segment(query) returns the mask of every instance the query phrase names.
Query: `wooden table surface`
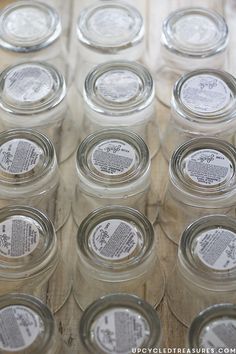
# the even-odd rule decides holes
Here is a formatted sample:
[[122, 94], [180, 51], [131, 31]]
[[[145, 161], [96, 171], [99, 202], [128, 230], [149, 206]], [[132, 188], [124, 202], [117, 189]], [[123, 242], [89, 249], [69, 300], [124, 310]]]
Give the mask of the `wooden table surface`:
[[[141, 7], [146, 9], [147, 31], [147, 41], [146, 60], [154, 75], [160, 63], [159, 54], [159, 45], [162, 20], [173, 10], [185, 6], [202, 6], [214, 9], [224, 15], [228, 23], [230, 31], [230, 46], [228, 54], [227, 70], [231, 73], [236, 75], [236, 0], [138, 0], [137, 2]], [[55, 315], [58, 323], [58, 327], [66, 344], [68, 353], [73, 354], [84, 354], [80, 349], [80, 344], [78, 338], [78, 326], [81, 313], [71, 294], [69, 299], [62, 309]], [[184, 347], [187, 329], [177, 321], [168, 309], [165, 297], [157, 309], [160, 316], [163, 330], [163, 340], [162, 345], [165, 347]], [[68, 46], [72, 63], [75, 56], [75, 20], [81, 7], [89, 1], [85, 0], [71, 0], [67, 1], [55, 0], [50, 0], [50, 3], [56, 3], [59, 9], [63, 8], [63, 19], [69, 23], [69, 18], [73, 20], [72, 25], [67, 27], [66, 32], [68, 39]], [[176, 260], [177, 247], [170, 241], [166, 237], [160, 229], [159, 225], [155, 224], [155, 229], [159, 242], [158, 254], [167, 278]], [[66, 260], [69, 264], [72, 272], [75, 246], [75, 237], [77, 228], [71, 216], [63, 229], [58, 234], [59, 242]], [[152, 172], [153, 186], [159, 193], [161, 199], [163, 199], [165, 186], [168, 178], [168, 166], [160, 151], [153, 161]], [[75, 180], [74, 175], [74, 165], [75, 157], [73, 156], [61, 165], [61, 171], [63, 176], [72, 195]], [[157, 117], [160, 128], [160, 133], [162, 136], [169, 118], [169, 109], [157, 102]], [[157, 207], [157, 201], [155, 201], [151, 195], [147, 203], [153, 208]], [[58, 281], [50, 286], [56, 286], [59, 293], [62, 280], [58, 278]], [[1, 0], [0, 7], [11, 1]], [[72, 104], [77, 102], [72, 100]]]

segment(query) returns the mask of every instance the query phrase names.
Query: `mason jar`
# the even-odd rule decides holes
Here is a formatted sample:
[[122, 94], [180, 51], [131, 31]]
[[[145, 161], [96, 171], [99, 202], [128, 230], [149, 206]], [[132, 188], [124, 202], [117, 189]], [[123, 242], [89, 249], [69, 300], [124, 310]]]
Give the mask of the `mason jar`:
[[95, 300], [104, 295], [111, 293], [131, 293], [144, 299], [153, 306], [157, 306], [163, 297], [165, 285], [164, 277], [157, 254], [157, 235], [154, 235], [154, 231], [153, 227], [146, 217], [138, 211], [131, 208], [119, 206], [110, 206], [98, 209], [88, 215], [79, 226], [77, 237], [77, 255], [74, 270], [74, 278], [73, 283], [74, 297], [81, 308], [84, 309]]
[[55, 320], [49, 308], [42, 303], [38, 298], [25, 294], [10, 293], [10, 294], [0, 296], [0, 324], [1, 329], [0, 344], [0, 349], [1, 353], [35, 354], [64, 354], [66, 353], [64, 344], [61, 337], [58, 332]]
[[236, 166], [236, 150], [230, 143], [216, 138], [206, 137], [189, 140], [176, 149], [171, 159], [169, 167], [169, 182], [163, 204], [160, 209], [160, 224], [164, 232], [170, 240], [178, 244], [181, 234], [186, 226], [199, 217], [211, 214], [226, 214], [235, 216], [236, 191], [236, 176], [235, 172]]
[[151, 171], [149, 152], [145, 143], [139, 136], [134, 133], [123, 130], [115, 129], [108, 129], [96, 132], [90, 135], [82, 142], [77, 151], [76, 160], [76, 167], [77, 177], [75, 195], [73, 205], [73, 214], [78, 225], [93, 210], [102, 206], [115, 205], [122, 205], [136, 208], [145, 213], [147, 198], [147, 193], [150, 187]]
[[167, 280], [167, 292], [166, 292], [168, 304], [173, 313], [184, 325], [189, 326], [191, 322], [198, 313], [208, 306], [224, 302], [235, 303], [236, 279], [236, 261], [235, 257], [236, 239], [236, 223], [235, 218], [231, 218], [225, 215], [215, 215], [204, 216], [191, 224], [184, 230], [179, 246], [177, 263], [173, 272]]
[[152, 306], [140, 298], [136, 296], [128, 294], [111, 294], [103, 297], [91, 304], [84, 312], [80, 321], [79, 334], [84, 354], [92, 354], [96, 353], [103, 354], [111, 353], [116, 354], [129, 354], [137, 352], [137, 349], [148, 348], [160, 348], [161, 340], [161, 325], [159, 317], [157, 313]]
[[84, 88], [84, 111], [83, 134], [86, 136], [94, 131], [109, 128], [120, 128], [135, 132], [141, 136], [145, 141], [149, 148], [152, 157], [156, 154], [160, 145], [155, 106], [155, 91], [153, 79], [149, 71], [142, 65], [138, 63], [126, 61], [114, 61], [101, 64], [92, 69], [86, 78]]
[[79, 138], [79, 134], [77, 126], [73, 119], [68, 103], [66, 84], [63, 76], [53, 65], [43, 62], [35, 62], [29, 61], [6, 68], [0, 75], [0, 128], [3, 130], [14, 128], [34, 128], [46, 134], [53, 142], [58, 155], [59, 161], [63, 161], [71, 155], [76, 148]]
[[53, 223], [57, 230], [65, 224], [70, 212], [71, 203], [60, 175], [54, 148], [52, 144], [47, 137], [40, 133], [32, 130], [14, 129], [0, 133], [0, 207], [19, 204], [27, 205], [38, 208], [45, 212]]
[[163, 152], [167, 159], [169, 160], [175, 148], [184, 142], [197, 136], [216, 136], [229, 142], [235, 145], [236, 127], [236, 81], [234, 77], [227, 72], [211, 69], [201, 69], [186, 74], [181, 77], [174, 86], [171, 107], [171, 118], [167, 126], [166, 132], [163, 137], [162, 146]]
[[211, 353], [228, 352], [230, 353], [230, 351], [225, 351], [222, 349], [231, 349], [235, 351], [236, 345], [236, 304], [220, 304], [214, 305], [204, 310], [198, 315], [196, 317], [191, 324], [188, 334], [187, 341], [187, 347], [190, 349], [196, 348], [205, 349], [211, 349]]
[[66, 62], [65, 45], [62, 38], [62, 28], [59, 14], [56, 9], [43, 2], [24, 0], [22, 1], [15, 1], [1, 10], [0, 19], [0, 54], [1, 58], [0, 67], [1, 71], [9, 65], [12, 65], [24, 61], [47, 61], [52, 63], [61, 71], [65, 74], [66, 67], [65, 66]]
[[[60, 250], [57, 241], [55, 230], [51, 222], [46, 215], [37, 209], [25, 206], [12, 206], [1, 208], [0, 213], [0, 296], [11, 292], [31, 294], [38, 297], [50, 307], [53, 312], [58, 311], [65, 303], [71, 291], [71, 279], [66, 266], [62, 259]], [[58, 289], [58, 281], [60, 284], [60, 289]]]
[[205, 68], [212, 68], [219, 69], [224, 67], [226, 56], [226, 51], [228, 44], [228, 27], [223, 17], [215, 11], [205, 8], [195, 7], [189, 7], [180, 9], [173, 12], [164, 20], [162, 28], [161, 45], [161, 53], [163, 61], [163, 65], [158, 69], [156, 77], [157, 81], [157, 96], [161, 102], [169, 106], [170, 104], [172, 89], [175, 82], [183, 73], [193, 70]]
[[77, 55], [76, 82], [78, 88], [82, 93], [85, 78], [89, 71], [95, 66], [100, 63], [113, 60], [124, 60], [136, 61], [141, 60], [145, 52], [144, 33], [144, 21], [142, 16], [136, 8], [124, 1], [94, 1], [91, 5], [81, 10], [77, 23], [78, 53]]

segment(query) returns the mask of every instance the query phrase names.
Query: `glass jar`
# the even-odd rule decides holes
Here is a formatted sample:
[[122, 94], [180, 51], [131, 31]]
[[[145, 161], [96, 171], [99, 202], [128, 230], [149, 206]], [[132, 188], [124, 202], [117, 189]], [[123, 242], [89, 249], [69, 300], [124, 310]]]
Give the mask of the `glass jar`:
[[79, 332], [84, 354], [92, 354], [96, 353], [103, 354], [111, 353], [116, 354], [128, 354], [135, 353], [137, 349], [148, 348], [159, 348], [161, 340], [161, 326], [159, 317], [156, 311], [146, 302], [140, 298], [133, 295], [125, 294], [111, 294], [101, 298], [88, 307], [83, 314], [80, 323]]
[[0, 343], [0, 352], [5, 354], [9, 353], [28, 354], [65, 354], [66, 352], [62, 339], [58, 332], [55, 320], [49, 308], [43, 304], [40, 300], [32, 296], [24, 294], [10, 294], [0, 296], [0, 326], [1, 330]]
[[181, 75], [188, 71], [206, 68], [213, 68], [218, 69], [223, 68], [226, 58], [226, 51], [228, 44], [228, 27], [223, 17], [215, 11], [204, 8], [191, 7], [177, 10], [171, 13], [164, 21], [162, 29], [161, 44], [161, 53], [164, 64], [157, 72], [157, 96], [161, 102], [169, 106], [170, 104], [172, 89], [175, 82]]
[[54, 148], [52, 144], [46, 136], [38, 132], [31, 130], [14, 129], [0, 133], [0, 207], [19, 204], [27, 205], [38, 208], [45, 212], [53, 223], [57, 230], [65, 224], [70, 212], [71, 203], [69, 199], [63, 182], [60, 177]]
[[154, 83], [151, 74], [145, 67], [138, 63], [126, 61], [110, 62], [99, 65], [92, 70], [85, 79], [84, 93], [85, 113], [84, 117], [83, 132], [85, 136], [92, 132], [106, 128], [120, 128], [135, 132], [141, 136], [147, 144], [149, 148], [152, 157], [156, 154], [160, 145], [155, 106], [155, 92]]
[[113, 60], [122, 60], [127, 59], [131, 61], [141, 60], [145, 50], [144, 35], [144, 21], [142, 16], [137, 9], [126, 2], [120, 1], [98, 1], [93, 3], [89, 6], [84, 8], [80, 13], [77, 24], [78, 49], [78, 53], [76, 74], [77, 88], [82, 92], [85, 78], [89, 71], [97, 64]]
[[174, 87], [171, 105], [171, 118], [168, 124], [166, 132], [162, 142], [163, 151], [165, 156], [169, 160], [175, 148], [184, 142], [199, 135], [204, 136], [215, 136], [223, 139], [233, 144], [235, 143], [236, 129], [236, 81], [234, 77], [227, 72], [210, 69], [202, 69], [183, 75], [177, 82]]
[[226, 348], [235, 351], [236, 345], [236, 306], [233, 304], [218, 304], [210, 307], [201, 312], [193, 321], [188, 332], [187, 345], [189, 349], [197, 348], [206, 349], [212, 349], [211, 353], [230, 353], [230, 351], [221, 350]]
[[112, 206], [98, 209], [89, 214], [80, 225], [77, 236], [77, 255], [74, 273], [74, 284], [73, 288], [75, 298], [80, 307], [84, 309], [95, 300], [104, 295], [111, 293], [130, 293], [142, 297], [153, 306], [157, 306], [163, 297], [164, 291], [164, 276], [157, 255], [157, 242], [153, 227], [146, 217], [138, 211], [131, 208], [119, 206]]
[[[53, 225], [46, 215], [37, 209], [24, 206], [12, 206], [1, 208], [0, 213], [0, 295], [12, 292], [20, 292], [30, 294], [38, 297], [50, 307], [53, 312], [57, 311], [63, 306], [69, 295], [71, 290], [71, 279], [66, 266], [62, 259]], [[57, 288], [60, 283], [60, 289]]]
[[169, 183], [162, 207], [160, 209], [160, 224], [165, 234], [174, 242], [178, 244], [181, 235], [185, 227], [197, 218], [210, 214], [224, 214], [235, 215], [236, 191], [236, 149], [229, 143], [216, 138], [207, 137], [193, 139], [188, 141], [175, 150], [170, 162], [169, 171]]
[[6, 68], [0, 75], [0, 128], [3, 130], [14, 128], [34, 128], [46, 134], [53, 142], [58, 155], [59, 161], [63, 161], [71, 155], [76, 148], [79, 138], [78, 128], [73, 119], [68, 104], [66, 94], [67, 91], [64, 78], [56, 68], [48, 63], [38, 62], [25, 62]]
[[189, 326], [191, 322], [197, 314], [205, 308], [211, 305], [226, 302], [232, 303], [235, 302], [236, 281], [236, 262], [235, 258], [236, 238], [236, 224], [235, 219], [222, 215], [210, 215], [199, 219], [188, 226], [183, 233], [180, 243], [178, 254], [177, 265], [167, 281], [167, 292], [166, 292], [168, 304], [173, 313], [184, 325]]
[[[149, 152], [145, 143], [139, 136], [134, 133], [122, 130], [109, 129], [96, 132], [87, 137], [81, 144], [77, 152], [76, 159], [77, 181], [73, 206], [73, 214], [78, 225], [92, 211], [102, 206], [114, 205], [122, 205], [136, 208], [145, 214], [146, 209], [147, 193], [150, 187], [151, 171]], [[152, 221], [156, 220], [156, 214], [155, 216]]]
[[52, 63], [61, 71], [65, 74], [66, 69], [65, 64], [66, 55], [65, 54], [65, 44], [62, 40], [62, 30], [60, 17], [57, 11], [46, 3], [35, 1], [22, 0], [24, 1], [16, 1], [2, 9], [0, 16], [0, 54], [1, 58], [0, 67], [0, 71], [11, 65], [24, 61], [47, 61]]

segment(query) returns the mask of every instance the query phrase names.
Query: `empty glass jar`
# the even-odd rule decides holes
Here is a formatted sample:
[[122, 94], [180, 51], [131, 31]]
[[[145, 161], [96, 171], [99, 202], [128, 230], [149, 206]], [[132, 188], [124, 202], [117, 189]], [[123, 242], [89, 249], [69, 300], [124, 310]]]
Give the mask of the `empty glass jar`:
[[0, 296], [0, 329], [1, 333], [0, 340], [0, 349], [1, 353], [35, 354], [65, 354], [66, 352], [62, 339], [58, 332], [55, 320], [49, 308], [43, 304], [40, 300], [32, 296], [24, 294], [11, 294]]
[[[30, 294], [38, 297], [44, 302], [55, 312], [59, 310], [64, 304], [70, 294], [71, 286], [71, 279], [66, 266], [61, 257], [54, 228], [50, 220], [40, 211], [31, 207], [21, 206], [12, 206], [0, 209], [0, 294], [6, 294], [10, 292], [20, 292]], [[58, 288], [58, 282], [60, 282], [60, 292]]]
[[67, 92], [64, 78], [58, 70], [50, 64], [41, 62], [26, 62], [6, 68], [0, 75], [0, 128], [4, 130], [12, 128], [34, 128], [46, 134], [52, 141], [57, 152], [59, 161], [63, 161], [71, 155], [77, 146], [79, 135], [77, 125], [75, 124], [67, 102]]
[[60, 177], [54, 147], [47, 137], [40, 133], [32, 130], [14, 129], [0, 133], [0, 207], [19, 204], [32, 206], [40, 209], [46, 213], [55, 226], [57, 230], [65, 224], [70, 212], [71, 203], [66, 191], [64, 184]]
[[193, 69], [212, 68], [218, 69], [223, 67], [226, 59], [226, 51], [228, 43], [228, 27], [223, 17], [219, 14], [212, 10], [204, 8], [195, 8], [184, 8], [174, 11], [164, 21], [162, 29], [161, 46], [161, 51], [164, 64], [158, 71], [156, 76], [157, 82], [157, 95], [161, 102], [169, 106], [170, 102], [173, 85], [180, 75]]
[[133, 295], [125, 294], [111, 294], [101, 298], [88, 307], [85, 311], [80, 321], [80, 341], [81, 339], [84, 354], [92, 354], [96, 353], [103, 354], [111, 353], [116, 354], [128, 354], [135, 353], [137, 349], [148, 348], [159, 348], [161, 340], [161, 324], [157, 312], [146, 302], [140, 298]]
[[84, 309], [95, 300], [104, 295], [111, 293], [131, 293], [139, 296], [147, 301], [153, 306], [157, 306], [163, 297], [164, 291], [164, 279], [160, 264], [157, 255], [156, 237], [152, 225], [145, 216], [136, 210], [131, 208], [119, 206], [111, 206], [98, 209], [88, 215], [81, 224], [78, 231], [77, 240], [77, 255], [74, 273], [73, 289], [75, 298], [80, 307]]
[[160, 210], [160, 223], [162, 228], [165, 233], [173, 242], [178, 243], [181, 235], [185, 227], [197, 218], [210, 214], [224, 214], [235, 215], [236, 191], [236, 149], [229, 143], [219, 139], [210, 137], [206, 138], [198, 138], [190, 140], [180, 146], [173, 154], [170, 162], [169, 171], [169, 182], [165, 198], [162, 206]]
[[179, 247], [177, 264], [173, 272], [167, 282], [167, 298], [169, 307], [176, 317], [184, 324], [188, 326], [197, 314], [205, 308], [211, 305], [225, 302], [228, 303], [235, 303], [236, 297], [236, 258], [235, 254], [236, 244], [236, 223], [234, 218], [230, 218], [224, 215], [210, 215], [197, 220], [187, 227], [183, 233]]
[[141, 136], [145, 141], [149, 148], [152, 157], [158, 150], [160, 145], [155, 106], [155, 91], [153, 79], [149, 71], [142, 65], [138, 63], [126, 61], [120, 61], [118, 62], [110, 62], [99, 65], [92, 70], [85, 79], [84, 93], [85, 111], [83, 129], [83, 134], [86, 136], [94, 131], [106, 128], [120, 128], [135, 132]]
[[80, 91], [83, 89], [84, 81], [87, 74], [91, 68], [100, 63], [113, 60], [122, 60], [126, 59], [132, 61], [141, 60], [145, 50], [144, 39], [144, 21], [142, 16], [136, 8], [124, 1], [98, 1], [92, 3], [89, 7], [85, 7], [81, 12], [77, 24], [78, 52], [76, 76], [77, 86]]
[[197, 348], [214, 350], [210, 353], [220, 352], [224, 353], [228, 352], [230, 353], [232, 351], [226, 351], [223, 349], [233, 349], [232, 354], [235, 350], [236, 346], [236, 306], [233, 304], [218, 304], [210, 307], [201, 312], [193, 321], [190, 327], [187, 340], [187, 345], [189, 349]]
[[73, 214], [78, 225], [93, 210], [102, 206], [112, 205], [124, 205], [136, 208], [145, 213], [147, 194], [150, 184], [150, 161], [148, 148], [143, 140], [139, 136], [134, 133], [123, 130], [109, 129], [96, 132], [88, 137], [80, 144], [76, 157], [77, 182], [73, 207]]
[[236, 128], [236, 81], [234, 77], [228, 73], [222, 71], [210, 69], [202, 69], [183, 75], [177, 82], [174, 87], [171, 105], [171, 118], [168, 124], [166, 132], [162, 142], [163, 151], [167, 159], [170, 159], [171, 155], [177, 146], [188, 140], [197, 136], [215, 136], [224, 139], [231, 143], [235, 144]]

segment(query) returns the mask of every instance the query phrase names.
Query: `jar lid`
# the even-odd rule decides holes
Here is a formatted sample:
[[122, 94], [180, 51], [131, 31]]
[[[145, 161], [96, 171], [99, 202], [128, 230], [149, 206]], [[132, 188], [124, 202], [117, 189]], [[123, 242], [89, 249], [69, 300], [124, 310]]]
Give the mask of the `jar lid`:
[[[119, 124], [126, 125], [130, 125], [131, 124], [127, 116], [133, 113], [132, 124], [138, 123], [145, 121], [150, 120], [150, 116], [140, 117], [138, 113], [148, 109], [154, 102], [154, 83], [150, 72], [142, 65], [134, 62], [124, 61], [115, 61], [99, 65], [93, 69], [91, 71], [86, 77], [84, 89], [84, 97], [86, 104], [86, 109], [88, 109], [90, 113], [90, 119], [96, 119], [91, 116], [95, 113], [100, 114], [99, 119], [101, 125], [105, 125], [109, 123], [112, 126]], [[107, 116], [109, 116], [109, 122], [107, 117]]]
[[208, 349], [223, 349], [225, 348], [234, 350], [236, 347], [236, 306], [233, 304], [218, 304], [210, 307], [201, 312], [193, 321], [190, 327], [188, 335], [188, 344], [191, 349], [195, 348]]
[[108, 354], [131, 354], [133, 348], [139, 348], [156, 347], [160, 345], [161, 331], [160, 321], [157, 313], [150, 305], [138, 297], [127, 294], [112, 294], [103, 297], [96, 301], [85, 310], [80, 322], [80, 336], [84, 351], [89, 354], [95, 353]]
[[78, 19], [77, 26], [77, 34], [79, 42], [85, 46], [102, 53], [110, 53], [114, 54], [122, 50], [134, 47], [142, 41], [144, 37], [144, 24], [142, 16], [137, 9], [121, 1], [110, 1], [102, 3], [98, 2], [89, 7], [85, 8], [81, 13]]
[[144, 185], [138, 180], [145, 178], [145, 186], [142, 188], [147, 188], [149, 183], [148, 178], [150, 175], [150, 162], [148, 149], [144, 141], [139, 136], [134, 133], [117, 129], [109, 129], [96, 132], [87, 137], [80, 145], [77, 152], [77, 170], [82, 187], [95, 193], [102, 195], [111, 193], [113, 195], [130, 191], [132, 193], [134, 188], [140, 190], [139, 184]]
[[0, 278], [5, 280], [7, 289], [7, 281], [16, 280], [23, 281], [31, 276], [35, 276], [46, 269], [50, 265], [52, 273], [58, 261], [58, 253], [57, 242], [54, 228], [50, 220], [43, 213], [36, 209], [30, 207], [20, 206], [11, 206], [0, 209], [0, 237], [2, 241], [0, 244]]
[[56, 330], [55, 320], [47, 306], [43, 304], [40, 300], [30, 295], [22, 294], [15, 294], [11, 293], [6, 295], [0, 296], [0, 317], [1, 327], [0, 346], [0, 350], [5, 353], [16, 353], [23, 352], [27, 354], [34, 352], [35, 354], [45, 352], [49, 345]]
[[223, 17], [216, 12], [205, 8], [184, 8], [173, 12], [167, 17], [163, 24], [162, 35], [162, 42], [165, 48], [175, 54], [186, 57], [199, 58], [205, 58], [220, 53], [226, 49], [228, 42], [228, 27]]
[[45, 113], [55, 107], [65, 98], [66, 92], [65, 80], [55, 67], [47, 63], [39, 62], [27, 62], [19, 64], [6, 68], [0, 75], [0, 106], [2, 110], [17, 115], [30, 116], [31, 120], [34, 120], [33, 114], [45, 112]]
[[61, 24], [59, 16], [56, 10], [45, 3], [43, 3], [36, 1], [17, 1], [3, 9], [0, 14], [0, 46], [4, 49], [21, 53], [28, 53], [40, 50], [48, 46], [57, 40], [61, 33]]
[[[154, 231], [152, 225], [145, 216], [136, 210], [131, 208], [118, 206], [100, 208], [91, 213], [84, 219], [79, 228], [77, 238], [77, 251], [80, 262], [85, 263], [91, 277], [96, 273], [96, 278], [109, 278], [115, 281], [115, 279], [124, 280], [127, 276], [132, 278], [140, 276], [146, 272], [148, 262], [153, 261], [154, 245]], [[131, 269], [136, 273], [131, 275]]]

